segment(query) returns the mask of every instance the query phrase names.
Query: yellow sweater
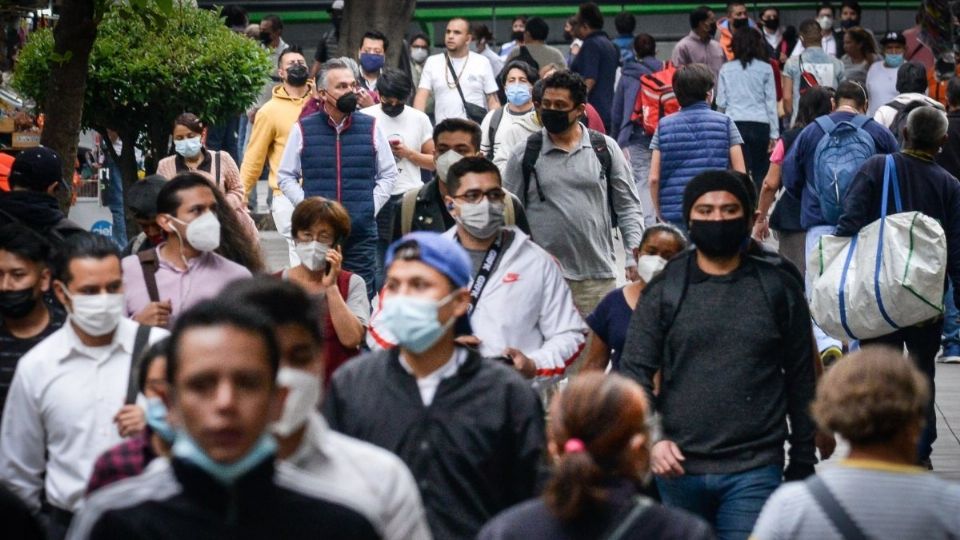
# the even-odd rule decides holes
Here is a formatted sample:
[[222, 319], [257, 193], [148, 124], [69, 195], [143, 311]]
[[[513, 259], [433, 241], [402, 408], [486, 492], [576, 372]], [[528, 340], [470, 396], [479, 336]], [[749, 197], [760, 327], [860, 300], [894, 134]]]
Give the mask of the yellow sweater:
[[293, 98], [288, 95], [282, 84], [274, 86], [272, 98], [258, 110], [243, 158], [240, 174], [247, 196], [255, 186], [261, 175], [265, 161], [269, 161], [269, 185], [273, 190], [275, 195], [281, 195], [277, 181], [277, 172], [290, 129], [298, 120], [302, 107], [312, 95], [313, 83], [308, 81], [307, 92], [302, 98]]

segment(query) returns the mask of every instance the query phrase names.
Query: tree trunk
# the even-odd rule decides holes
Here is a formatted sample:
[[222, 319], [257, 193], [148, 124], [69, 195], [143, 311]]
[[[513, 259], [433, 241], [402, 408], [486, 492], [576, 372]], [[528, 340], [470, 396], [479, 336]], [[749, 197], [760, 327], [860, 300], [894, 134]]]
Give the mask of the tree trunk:
[[362, 2], [356, 1], [345, 2], [340, 38], [340, 50], [342, 55], [355, 58], [360, 47], [363, 35], [366, 31], [377, 30], [383, 32], [389, 41], [390, 46], [387, 55], [386, 63], [390, 66], [397, 66], [402, 50], [401, 43], [414, 11], [416, 0], [366, 0]]
[[[84, 100], [89, 58], [97, 33], [97, 25], [94, 0], [69, 0], [62, 3], [59, 20], [54, 28], [54, 51], [58, 55], [51, 73], [46, 101], [42, 104], [45, 120], [41, 143], [59, 153], [63, 161], [62, 176], [70, 184], [73, 179]], [[66, 206], [68, 195], [62, 191], [61, 206]]]

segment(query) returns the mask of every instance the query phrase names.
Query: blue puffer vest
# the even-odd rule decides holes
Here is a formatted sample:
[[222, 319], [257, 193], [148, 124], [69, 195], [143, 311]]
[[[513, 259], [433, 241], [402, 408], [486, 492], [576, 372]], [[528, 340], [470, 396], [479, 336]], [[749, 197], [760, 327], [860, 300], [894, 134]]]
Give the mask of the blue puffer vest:
[[377, 163], [374, 138], [375, 118], [364, 114], [351, 114], [339, 135], [326, 112], [321, 111], [300, 120], [303, 142], [300, 157], [305, 197], [319, 196], [340, 202], [346, 209], [351, 219], [351, 232], [344, 245], [344, 268], [363, 277], [368, 287], [368, 291], [372, 291], [376, 265], [377, 228], [375, 219], [373, 191], [376, 183]]
[[729, 133], [732, 120], [724, 114], [712, 110], [703, 101], [683, 108], [678, 112], [661, 119], [658, 126], [659, 134], [659, 149], [661, 153], [661, 167], [659, 197], [660, 212], [664, 220], [679, 224], [683, 222], [682, 206], [683, 192], [690, 179], [704, 171], [714, 169], [729, 169], [730, 137]]

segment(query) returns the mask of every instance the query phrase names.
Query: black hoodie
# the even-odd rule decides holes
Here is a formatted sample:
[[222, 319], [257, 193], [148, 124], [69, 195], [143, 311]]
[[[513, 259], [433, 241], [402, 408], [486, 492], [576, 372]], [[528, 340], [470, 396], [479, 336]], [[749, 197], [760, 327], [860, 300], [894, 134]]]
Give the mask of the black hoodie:
[[62, 238], [85, 230], [83, 228], [69, 220], [59, 207], [57, 199], [50, 194], [27, 191], [13, 191], [9, 192], [0, 192], [0, 225], [11, 223], [20, 223], [32, 229], [46, 238], [57, 237]]

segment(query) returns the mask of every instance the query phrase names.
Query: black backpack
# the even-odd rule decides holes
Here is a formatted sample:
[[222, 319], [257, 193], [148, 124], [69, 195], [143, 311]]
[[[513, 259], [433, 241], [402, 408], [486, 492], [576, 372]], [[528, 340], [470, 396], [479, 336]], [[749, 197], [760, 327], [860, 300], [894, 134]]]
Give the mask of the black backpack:
[[920, 107], [931, 106], [923, 100], [915, 100], [905, 103], [894, 100], [885, 105], [892, 108], [897, 111], [897, 113], [890, 125], [890, 129], [902, 149], [904, 143], [903, 136], [903, 129], [906, 125], [907, 116], [915, 109]]
[[[535, 180], [538, 197], [541, 202], [546, 201], [546, 197], [542, 189], [535, 167], [543, 145], [543, 133], [539, 131], [530, 135], [527, 140], [521, 164], [523, 181], [521, 193], [525, 207], [528, 201], [527, 196], [531, 175]], [[612, 203], [612, 190], [610, 184], [610, 180], [612, 173], [612, 158], [604, 135], [594, 130], [588, 129], [591, 145], [601, 165], [603, 177], [601, 180], [607, 183], [607, 196], [612, 225], [616, 227], [618, 223], [617, 215]]]

